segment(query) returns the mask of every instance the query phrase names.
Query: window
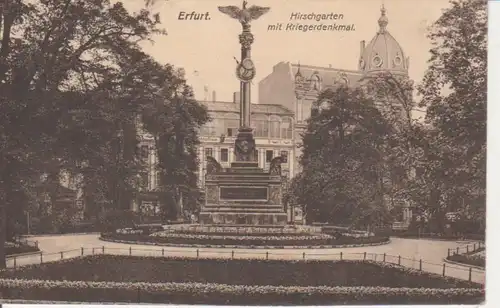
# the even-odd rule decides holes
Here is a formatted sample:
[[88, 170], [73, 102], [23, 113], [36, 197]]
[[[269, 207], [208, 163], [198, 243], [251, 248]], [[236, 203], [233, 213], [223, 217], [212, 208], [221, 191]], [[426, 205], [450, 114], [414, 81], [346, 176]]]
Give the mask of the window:
[[221, 161], [224, 162], [228, 162], [229, 155], [228, 153], [228, 149], [223, 148], [222, 150], [221, 148]]
[[285, 158], [284, 159], [283, 163], [287, 163], [288, 161], [288, 151], [281, 151], [281, 157]]
[[273, 158], [273, 150], [267, 150], [266, 153], [266, 162], [271, 162], [271, 161]]
[[145, 160], [147, 160], [149, 156], [149, 147], [147, 146], [141, 146], [141, 158]]
[[140, 185], [143, 190], [147, 190], [149, 185], [148, 173], [147, 172], [143, 172], [142, 174], [141, 172], [141, 181]]
[[262, 115], [257, 115], [252, 119], [252, 123], [251, 125], [254, 130], [254, 136], [257, 137], [265, 137], [265, 138], [269, 137], [269, 123], [267, 117]]
[[273, 138], [280, 138], [280, 122], [279, 118], [275, 117], [271, 117], [270, 124], [270, 137]]
[[205, 157], [213, 157], [213, 149], [211, 148], [205, 148]]
[[232, 137], [230, 136], [235, 136], [238, 130], [239, 124], [239, 120], [237, 119], [225, 119], [225, 132], [226, 136]]
[[281, 138], [284, 139], [292, 139], [293, 135], [292, 119], [290, 118], [284, 118], [282, 122], [281, 123]]
[[313, 89], [313, 90], [320, 91], [321, 89], [321, 84], [320, 77], [316, 74], [311, 77], [311, 85]]
[[161, 185], [161, 174], [159, 171], [155, 173], [155, 179], [156, 187], [160, 187]]

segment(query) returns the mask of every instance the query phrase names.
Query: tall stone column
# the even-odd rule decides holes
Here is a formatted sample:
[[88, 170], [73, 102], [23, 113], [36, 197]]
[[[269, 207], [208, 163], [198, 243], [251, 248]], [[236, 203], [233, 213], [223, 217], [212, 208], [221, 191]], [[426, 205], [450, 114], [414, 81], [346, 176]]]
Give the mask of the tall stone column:
[[250, 22], [257, 19], [270, 10], [270, 7], [265, 7], [253, 6], [247, 9], [247, 1], [245, 0], [241, 9], [235, 6], [222, 6], [218, 7], [219, 11], [239, 21], [242, 26], [242, 32], [239, 36], [239, 40], [241, 47], [241, 56], [240, 61], [236, 60], [237, 62], [236, 74], [240, 82], [240, 125], [235, 142], [235, 163], [241, 167], [245, 166], [254, 167], [258, 164], [257, 159], [255, 142], [250, 124], [251, 110], [251, 82], [255, 76], [256, 72], [254, 64], [251, 58], [251, 46], [254, 40], [254, 36], [251, 32]]

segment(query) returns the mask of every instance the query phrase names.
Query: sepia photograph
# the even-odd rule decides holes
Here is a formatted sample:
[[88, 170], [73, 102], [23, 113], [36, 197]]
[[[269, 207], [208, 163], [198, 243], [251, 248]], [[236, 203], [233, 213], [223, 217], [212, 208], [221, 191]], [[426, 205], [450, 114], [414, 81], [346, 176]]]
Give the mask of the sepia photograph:
[[488, 0], [29, 0], [0, 0], [0, 304], [135, 304], [257, 306], [414, 305], [480, 305], [486, 302], [486, 157]]

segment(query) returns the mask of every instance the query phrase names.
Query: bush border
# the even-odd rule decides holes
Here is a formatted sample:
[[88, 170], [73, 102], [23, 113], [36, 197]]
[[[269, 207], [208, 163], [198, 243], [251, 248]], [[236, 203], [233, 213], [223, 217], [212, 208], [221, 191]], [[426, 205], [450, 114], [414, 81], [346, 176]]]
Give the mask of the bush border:
[[374, 246], [380, 246], [389, 244], [391, 241], [390, 239], [386, 241], [376, 243], [354, 244], [327, 245], [313, 246], [273, 246], [260, 246], [238, 245], [223, 245], [201, 244], [176, 244], [151, 242], [139, 241], [131, 241], [114, 239], [110, 237], [106, 237], [101, 235], [98, 240], [109, 242], [128, 244], [172, 247], [202, 248], [231, 248], [254, 249], [320, 249], [343, 248], [365, 247]]
[[487, 269], [484, 267], [479, 266], [465, 263], [449, 260], [447, 257], [442, 259], [444, 260], [443, 261], [450, 264], [462, 266], [470, 268], [472, 268], [484, 271]]

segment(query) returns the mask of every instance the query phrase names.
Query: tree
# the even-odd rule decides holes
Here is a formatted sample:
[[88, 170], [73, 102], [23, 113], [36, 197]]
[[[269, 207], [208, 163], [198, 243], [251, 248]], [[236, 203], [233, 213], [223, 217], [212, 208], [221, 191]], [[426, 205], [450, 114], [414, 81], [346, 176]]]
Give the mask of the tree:
[[201, 194], [199, 190], [197, 177], [199, 163], [198, 158], [199, 130], [209, 119], [207, 109], [195, 100], [191, 88], [187, 86], [182, 70], [175, 70], [172, 66], [168, 66], [164, 69], [169, 76], [170, 82], [161, 88], [157, 99], [150, 109], [145, 111], [143, 118], [146, 130], [153, 134], [159, 159], [158, 169], [160, 170], [160, 189], [163, 201], [163, 211], [166, 217], [171, 219], [180, 218], [183, 213], [179, 212], [182, 208], [191, 212], [196, 212], [200, 202]]
[[345, 87], [341, 87], [336, 90], [327, 90], [320, 94], [316, 103], [319, 110], [313, 113], [309, 121], [307, 130], [303, 138], [303, 155], [300, 160], [303, 170], [292, 183], [299, 202], [304, 205], [308, 221], [324, 221], [340, 224], [349, 224], [357, 226], [367, 226], [387, 220], [387, 212], [384, 203], [384, 187], [380, 185], [382, 151], [385, 141], [385, 136], [389, 135], [390, 128], [375, 105], [373, 100], [367, 97], [361, 89], [351, 90]]
[[[33, 3], [29, 1], [3, 1], [0, 10], [0, 28], [2, 35], [0, 50], [0, 216], [0, 267], [5, 267], [4, 249], [5, 231], [7, 219], [6, 213], [13, 207], [19, 206], [14, 195], [19, 194], [19, 188], [30, 189], [26, 184], [28, 180], [47, 171], [55, 177], [58, 168], [75, 168], [76, 162], [86, 160], [89, 153], [95, 153], [91, 158], [99, 161], [97, 166], [106, 165], [106, 158], [99, 160], [99, 156], [107, 157], [112, 143], [120, 129], [109, 123], [118, 124], [111, 116], [113, 108], [106, 110], [107, 106], [103, 101], [122, 102], [130, 98], [118, 86], [116, 77], [124, 73], [124, 64], [135, 51], [140, 50], [139, 43], [150, 38], [153, 33], [163, 33], [158, 28], [159, 19], [145, 9], [133, 16], [128, 13], [120, 2], [113, 4], [106, 0], [72, 1], [45, 0]], [[67, 116], [76, 113], [91, 117], [87, 123], [100, 124], [96, 128], [83, 125], [86, 132], [76, 132], [73, 125], [69, 125]], [[133, 75], [124, 74], [132, 81]], [[82, 139], [74, 139], [77, 133]]]
[[486, 155], [486, 113], [487, 29], [487, 0], [452, 0], [451, 5], [434, 24], [429, 35], [433, 45], [431, 51], [430, 66], [419, 89], [422, 96], [421, 105], [427, 107], [426, 121], [431, 128], [428, 154], [429, 160], [426, 167], [429, 171], [423, 176], [435, 187], [431, 190], [432, 200], [440, 211], [453, 211], [464, 209], [474, 214], [477, 219], [484, 221], [485, 205]]

